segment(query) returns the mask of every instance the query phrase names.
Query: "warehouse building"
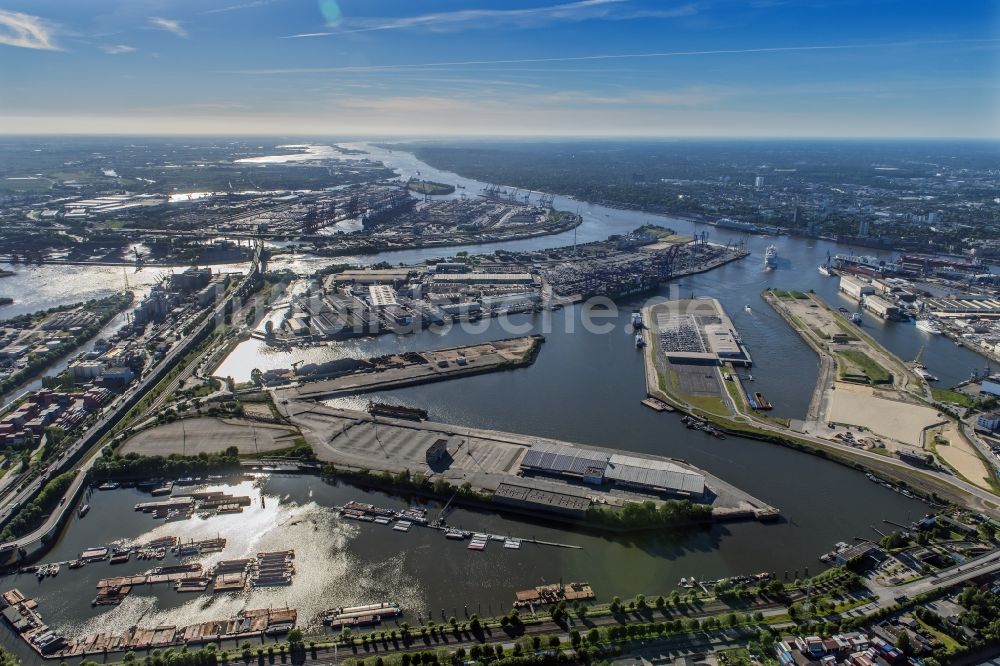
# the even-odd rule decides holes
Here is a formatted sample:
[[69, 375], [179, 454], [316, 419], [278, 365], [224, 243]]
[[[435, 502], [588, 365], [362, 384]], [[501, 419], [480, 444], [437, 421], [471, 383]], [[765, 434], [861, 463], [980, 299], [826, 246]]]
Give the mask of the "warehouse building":
[[898, 306], [882, 297], [874, 295], [869, 295], [864, 298], [863, 305], [869, 311], [884, 319], [897, 319], [900, 315], [900, 310]]
[[433, 278], [434, 283], [465, 284], [532, 284], [535, 278], [529, 273], [436, 273]]
[[391, 286], [385, 285], [373, 285], [368, 287], [369, 295], [369, 299], [372, 307], [381, 308], [397, 305], [396, 292]]
[[601, 485], [610, 455], [606, 453], [570, 446], [543, 443], [534, 445], [526, 452], [521, 463], [521, 469], [546, 474], [576, 478], [593, 485]]
[[839, 290], [852, 298], [859, 300], [867, 295], [875, 293], [875, 288], [868, 282], [857, 277], [849, 275], [841, 275], [839, 283]]
[[700, 497], [705, 493], [705, 477], [701, 474], [668, 461], [605, 452], [558, 444], [543, 443], [534, 445], [526, 452], [521, 464], [521, 471], [576, 480], [595, 486], [607, 484], [654, 493]]
[[667, 461], [650, 459], [618, 454], [610, 456], [604, 477], [616, 484], [644, 489], [652, 489], [662, 493], [681, 494], [697, 497], [704, 495], [705, 489], [705, 476]]

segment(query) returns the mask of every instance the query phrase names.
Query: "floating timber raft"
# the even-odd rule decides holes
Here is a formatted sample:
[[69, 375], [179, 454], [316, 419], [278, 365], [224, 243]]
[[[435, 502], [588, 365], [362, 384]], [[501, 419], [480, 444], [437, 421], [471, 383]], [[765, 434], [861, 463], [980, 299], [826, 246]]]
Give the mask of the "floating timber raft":
[[651, 398], [642, 399], [641, 403], [657, 412], [672, 412], [676, 411], [674, 407], [666, 403], [655, 398]]

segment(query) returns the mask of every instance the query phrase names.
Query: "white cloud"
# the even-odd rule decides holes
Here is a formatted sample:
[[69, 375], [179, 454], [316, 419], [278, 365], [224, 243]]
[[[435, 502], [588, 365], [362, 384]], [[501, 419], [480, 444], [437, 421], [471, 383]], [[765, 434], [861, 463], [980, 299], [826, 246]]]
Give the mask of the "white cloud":
[[112, 55], [122, 54], [135, 52], [137, 48], [127, 45], [120, 44], [118, 45], [102, 45], [101, 48], [105, 53]]
[[151, 26], [170, 32], [181, 38], [188, 38], [188, 31], [181, 25], [179, 21], [160, 17], [150, 17], [149, 22]]
[[55, 44], [53, 38], [53, 28], [42, 18], [23, 13], [4, 10], [0, 9], [0, 44], [31, 49], [50, 50], [61, 50]]
[[505, 25], [521, 28], [535, 28], [562, 22], [576, 22], [593, 19], [620, 20], [638, 18], [667, 18], [692, 15], [698, 11], [694, 4], [687, 4], [673, 9], [653, 10], [631, 10], [631, 0], [576, 0], [559, 4], [517, 9], [467, 9], [388, 19], [380, 18], [355, 18], [331, 32], [297, 34], [292, 37], [316, 37], [334, 34], [403, 29], [419, 29], [441, 32], [477, 27], [494, 29]]
[[[351, 72], [405, 71], [414, 69], [467, 67], [596, 61], [615, 61], [619, 60], [728, 55], [771, 54], [822, 51], [874, 50], [888, 48], [939, 45], [975, 44], [997, 46], [1000, 42], [998, 38], [978, 39], [926, 40], [839, 44], [763, 47], [749, 48], [637, 53], [603, 54], [530, 58], [428, 62], [418, 64], [410, 63], [379, 65], [344, 66], [328, 67], [297, 67], [247, 70], [238, 70], [238, 73], [255, 75], [268, 74], [282, 75], [287, 74]], [[292, 37], [318, 36], [335, 33], [316, 33], [308, 35], [296, 35]]]
[[250, 0], [252, 1], [206, 10], [200, 13], [204, 15], [221, 13], [225, 13], [269, 5], [283, 0]]

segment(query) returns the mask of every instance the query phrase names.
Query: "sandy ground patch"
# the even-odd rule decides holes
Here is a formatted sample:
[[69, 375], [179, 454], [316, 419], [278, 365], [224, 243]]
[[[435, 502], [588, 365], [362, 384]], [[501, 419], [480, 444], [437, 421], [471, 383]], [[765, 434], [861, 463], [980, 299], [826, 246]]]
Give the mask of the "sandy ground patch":
[[230, 446], [237, 446], [242, 454], [272, 451], [291, 447], [298, 432], [288, 427], [231, 419], [207, 418], [195, 418], [166, 424], [142, 431], [127, 441], [122, 448], [121, 454], [136, 453], [143, 455], [169, 455], [175, 453], [190, 455], [223, 451]]
[[985, 464], [977, 453], [972, 445], [954, 424], [949, 424], [929, 433], [932, 438], [936, 431], [950, 443], [946, 445], [938, 444], [935, 447], [936, 452], [943, 460], [971, 483], [987, 490], [992, 490], [986, 480], [990, 473]]
[[865, 427], [881, 436], [918, 448], [922, 446], [922, 433], [925, 428], [943, 421], [944, 417], [938, 415], [937, 411], [926, 406], [901, 402], [881, 397], [873, 388], [841, 382], [837, 382], [835, 390], [830, 392], [827, 420], [842, 423]]

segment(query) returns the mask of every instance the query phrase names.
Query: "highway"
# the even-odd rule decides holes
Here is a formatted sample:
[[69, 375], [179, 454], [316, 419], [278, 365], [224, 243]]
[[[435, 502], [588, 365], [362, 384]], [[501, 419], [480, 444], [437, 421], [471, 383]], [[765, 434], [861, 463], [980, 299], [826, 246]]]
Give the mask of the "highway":
[[[34, 497], [50, 479], [64, 472], [76, 468], [79, 472], [64, 497], [64, 501], [52, 512], [43, 525], [11, 542], [0, 545], [0, 556], [18, 548], [27, 548], [40, 542], [61, 522], [66, 511], [71, 510], [74, 503], [71, 499], [76, 497], [87, 477], [87, 473], [102, 452], [90, 450], [151, 390], [215, 327], [234, 298], [242, 295], [257, 276], [262, 246], [258, 245], [251, 267], [238, 286], [216, 305], [189, 336], [169, 351], [155, 368], [102, 411], [100, 418], [57, 459], [49, 466], [49, 470], [35, 479], [26, 487], [7, 500], [0, 510], [0, 525], [4, 525], [17, 511]], [[92, 454], [81, 464], [74, 467], [77, 461], [89, 452]]]

